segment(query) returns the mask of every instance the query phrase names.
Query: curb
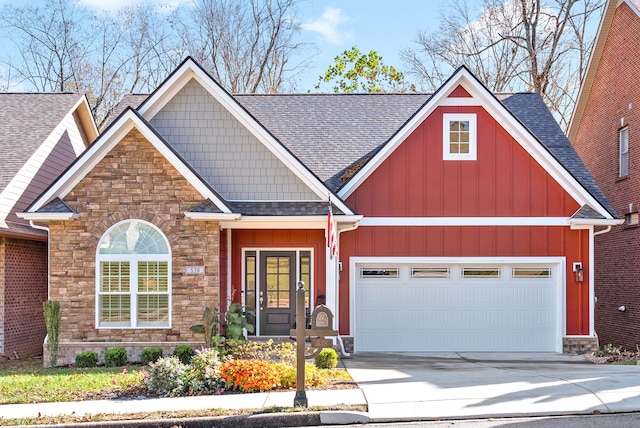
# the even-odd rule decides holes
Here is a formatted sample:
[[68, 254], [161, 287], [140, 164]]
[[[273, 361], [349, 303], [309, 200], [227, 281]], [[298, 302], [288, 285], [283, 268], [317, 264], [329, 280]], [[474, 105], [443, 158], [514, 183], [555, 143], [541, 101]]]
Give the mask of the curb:
[[[342, 411], [320, 411], [316, 412], [272, 413], [246, 415], [188, 418], [108, 421], [100, 422], [87, 422], [68, 424], [55, 424], [56, 428], [171, 428], [175, 427], [190, 428], [258, 428], [295, 427], [330, 425], [363, 424], [371, 421], [367, 413]], [[26, 425], [22, 428], [41, 428], [48, 425]]]

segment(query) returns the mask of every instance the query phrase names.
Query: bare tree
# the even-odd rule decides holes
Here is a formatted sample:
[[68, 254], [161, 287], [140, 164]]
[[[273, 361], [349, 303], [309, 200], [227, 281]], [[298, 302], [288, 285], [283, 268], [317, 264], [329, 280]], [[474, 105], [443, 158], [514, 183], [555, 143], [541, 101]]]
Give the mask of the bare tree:
[[13, 76], [19, 84], [27, 84], [39, 91], [65, 91], [74, 90], [78, 75], [92, 48], [94, 35], [81, 25], [92, 17], [78, 5], [77, 1], [57, 0], [46, 0], [44, 7], [28, 6], [20, 8], [10, 5], [6, 5], [0, 20], [9, 31], [9, 39], [16, 47], [18, 59], [5, 63], [13, 70]]
[[182, 7], [172, 17], [173, 26], [182, 37], [181, 46], [208, 70], [225, 88], [234, 93], [279, 92], [291, 74], [304, 65], [303, 63], [291, 64], [292, 58], [305, 48], [303, 44], [295, 41], [295, 37], [300, 30], [296, 17], [297, 0], [247, 0], [242, 2], [231, 0], [193, 0], [191, 7]]
[[415, 48], [404, 50], [401, 55], [410, 73], [418, 78], [424, 89], [431, 90], [439, 86], [454, 67], [465, 64], [494, 92], [532, 90], [539, 92], [556, 115], [563, 127], [567, 126], [571, 109], [586, 69], [588, 55], [594, 39], [587, 37], [587, 29], [600, 10], [604, 0], [553, 0], [548, 4], [540, 0], [484, 0], [482, 13], [475, 19], [469, 11], [467, 0], [455, 0], [443, 15], [438, 33], [418, 33]]

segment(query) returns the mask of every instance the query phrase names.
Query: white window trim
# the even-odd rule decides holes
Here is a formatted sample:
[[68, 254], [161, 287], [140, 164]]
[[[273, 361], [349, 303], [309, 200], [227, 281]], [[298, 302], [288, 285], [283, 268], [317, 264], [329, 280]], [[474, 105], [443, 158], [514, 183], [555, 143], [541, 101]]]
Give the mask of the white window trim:
[[[111, 226], [102, 236], [98, 244], [96, 251], [96, 261], [95, 284], [96, 288], [95, 309], [95, 325], [97, 329], [168, 329], [172, 327], [172, 277], [171, 248], [165, 234], [155, 225], [146, 221], [138, 219], [127, 219]], [[138, 262], [143, 261], [152, 261], [167, 262], [168, 282], [168, 319], [167, 324], [163, 325], [149, 326], [137, 326], [138, 295], [143, 293], [138, 293], [137, 288], [137, 283], [130, 284], [131, 310], [130, 316], [131, 320], [130, 325], [100, 325], [100, 288], [101, 262], [109, 262], [111, 261], [129, 262], [130, 266], [130, 281], [138, 277]], [[166, 243], [168, 250], [168, 254], [149, 254], [127, 255], [126, 259], [120, 254], [100, 254], [100, 244], [104, 238], [115, 228], [124, 223], [135, 221], [147, 225], [154, 229], [162, 236]]]
[[[459, 113], [448, 113], [443, 115], [443, 160], [477, 160], [477, 118], [476, 114], [468, 113], [463, 114]], [[452, 121], [469, 121], [469, 153], [459, 154], [461, 153], [450, 153], [450, 142], [449, 123]]]
[[[621, 178], [625, 177], [629, 175], [629, 127], [625, 126], [619, 130], [619, 177]], [[625, 137], [626, 149], [623, 153], [623, 133]], [[626, 158], [624, 162], [624, 169], [623, 166], [623, 155], [626, 155]]]

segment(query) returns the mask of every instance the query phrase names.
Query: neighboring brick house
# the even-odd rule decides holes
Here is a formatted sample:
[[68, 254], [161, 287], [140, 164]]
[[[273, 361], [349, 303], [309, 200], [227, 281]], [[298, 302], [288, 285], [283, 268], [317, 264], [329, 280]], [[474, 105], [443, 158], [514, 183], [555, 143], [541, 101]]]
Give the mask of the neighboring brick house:
[[[289, 337], [294, 317], [294, 291], [298, 280], [306, 283], [308, 309], [324, 301], [333, 312], [346, 349], [356, 351], [527, 351], [568, 352], [591, 349], [597, 344], [593, 328], [593, 228], [620, 222], [537, 93], [493, 95], [463, 66], [435, 94], [370, 94], [230, 95], [189, 57], [151, 95], [126, 97], [118, 116], [89, 149], [19, 216], [49, 222], [51, 298], [61, 302], [62, 319], [59, 364], [72, 363], [77, 352], [110, 348], [125, 345], [133, 361], [144, 347], [159, 346], [170, 352], [177, 344], [203, 345], [203, 335], [189, 327], [200, 323], [206, 306], [226, 310], [231, 299], [256, 309], [256, 335]], [[336, 230], [337, 254], [333, 255], [326, 244], [329, 231]], [[334, 214], [328, 224], [329, 202]]]
[[15, 213], [23, 211], [41, 193], [76, 159], [97, 136], [97, 130], [84, 95], [69, 93], [0, 93], [0, 192], [0, 357], [19, 358], [42, 354], [42, 342], [46, 334], [43, 315], [43, 303], [47, 298], [47, 228], [30, 226], [28, 221], [16, 217]]
[[602, 344], [611, 344], [633, 350], [640, 344], [640, 226], [638, 219], [640, 208], [640, 88], [638, 84], [640, 73], [640, 0], [607, 1], [587, 72], [570, 125], [568, 136], [594, 178], [616, 211], [626, 219], [625, 224], [595, 238], [596, 258], [596, 279], [595, 286], [597, 302], [595, 308], [596, 331]]

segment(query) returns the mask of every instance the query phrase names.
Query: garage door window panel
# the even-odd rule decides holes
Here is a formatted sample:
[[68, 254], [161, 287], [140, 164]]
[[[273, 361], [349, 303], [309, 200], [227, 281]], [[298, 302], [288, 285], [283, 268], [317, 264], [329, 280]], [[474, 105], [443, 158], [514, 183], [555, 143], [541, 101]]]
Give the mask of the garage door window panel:
[[501, 268], [486, 267], [488, 268], [482, 267], [483, 268], [468, 267], [470, 268], [464, 267], [466, 268], [462, 268], [462, 277], [466, 279], [475, 279], [486, 278], [497, 279], [501, 278]]
[[446, 267], [415, 267], [411, 269], [411, 278], [416, 279], [447, 279], [451, 277], [451, 273], [450, 268]]
[[377, 278], [380, 279], [399, 278], [399, 268], [362, 268], [360, 271], [360, 278], [375, 279]]
[[512, 279], [551, 279], [551, 268], [527, 268], [514, 267], [512, 270]]

